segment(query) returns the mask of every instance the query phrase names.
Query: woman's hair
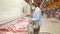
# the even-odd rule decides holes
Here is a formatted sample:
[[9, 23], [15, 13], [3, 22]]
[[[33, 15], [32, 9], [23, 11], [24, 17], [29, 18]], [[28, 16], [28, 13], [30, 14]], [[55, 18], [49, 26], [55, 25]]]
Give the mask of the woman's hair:
[[37, 7], [37, 5], [33, 3], [31, 4], [36, 7]]

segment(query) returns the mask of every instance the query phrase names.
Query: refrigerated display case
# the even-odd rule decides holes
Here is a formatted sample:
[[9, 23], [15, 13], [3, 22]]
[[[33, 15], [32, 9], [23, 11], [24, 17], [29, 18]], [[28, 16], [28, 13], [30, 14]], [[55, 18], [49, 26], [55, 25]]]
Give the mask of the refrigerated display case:
[[[9, 24], [1, 25], [0, 28], [0, 34], [29, 34], [30, 30], [29, 32], [30, 28], [29, 25], [30, 21], [29, 23], [28, 20], [24, 19], [19, 19], [17, 20], [9, 23], [14, 23], [12, 24], [11, 24], [7, 25]], [[6, 26], [5, 27], [5, 25], [6, 25]]]

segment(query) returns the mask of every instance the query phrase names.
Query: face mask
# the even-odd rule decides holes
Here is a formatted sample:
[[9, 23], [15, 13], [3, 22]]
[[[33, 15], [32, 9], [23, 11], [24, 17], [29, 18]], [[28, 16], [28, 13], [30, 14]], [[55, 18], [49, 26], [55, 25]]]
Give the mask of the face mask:
[[33, 11], [35, 8], [36, 7], [32, 7]]

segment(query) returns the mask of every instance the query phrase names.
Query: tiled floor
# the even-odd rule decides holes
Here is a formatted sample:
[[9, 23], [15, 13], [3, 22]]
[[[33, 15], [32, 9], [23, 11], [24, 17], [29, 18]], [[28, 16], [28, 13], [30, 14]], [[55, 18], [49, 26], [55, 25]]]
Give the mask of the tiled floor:
[[60, 34], [60, 21], [54, 18], [50, 18], [42, 17], [42, 20], [43, 24], [41, 28], [41, 32], [46, 32], [47, 34], [47, 32], [51, 34]]

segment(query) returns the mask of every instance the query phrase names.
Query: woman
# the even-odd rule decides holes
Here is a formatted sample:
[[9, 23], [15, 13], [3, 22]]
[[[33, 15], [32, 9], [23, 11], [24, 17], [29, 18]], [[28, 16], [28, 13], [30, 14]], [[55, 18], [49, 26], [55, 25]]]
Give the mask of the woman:
[[35, 10], [33, 14], [33, 18], [30, 19], [31, 25], [33, 22], [34, 27], [35, 26], [33, 30], [34, 34], [39, 34], [39, 31], [42, 24], [41, 17], [42, 15], [41, 10], [38, 5], [32, 4], [35, 6]]

